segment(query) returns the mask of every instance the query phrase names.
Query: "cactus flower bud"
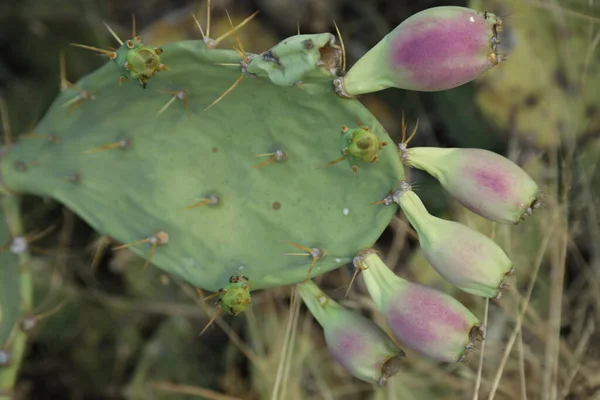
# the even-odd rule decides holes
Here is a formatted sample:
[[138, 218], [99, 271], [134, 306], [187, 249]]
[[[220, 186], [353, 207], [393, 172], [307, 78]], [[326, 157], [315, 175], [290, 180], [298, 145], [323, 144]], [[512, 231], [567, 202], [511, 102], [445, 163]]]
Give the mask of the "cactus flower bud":
[[531, 215], [540, 204], [541, 192], [538, 186], [526, 172], [510, 160], [493, 152], [481, 149], [439, 148], [428, 148], [419, 148], [401, 149], [403, 162], [409, 166], [424, 170], [436, 178], [444, 188], [450, 194], [462, 205], [473, 212], [487, 219], [501, 223], [517, 223]]
[[384, 331], [372, 322], [364, 317], [345, 308], [324, 294], [311, 280], [298, 284], [298, 292], [306, 305], [323, 329], [328, 348], [336, 360], [354, 376], [364, 381], [381, 386], [385, 384], [389, 378], [397, 373], [401, 358], [405, 356], [403, 351], [399, 349]]
[[404, 180], [393, 196], [396, 203], [402, 208], [410, 223], [418, 233], [419, 241], [425, 257], [435, 270], [446, 279], [462, 290], [479, 296], [500, 298], [501, 294], [501, 289], [505, 288], [504, 277], [513, 273], [513, 264], [506, 254], [493, 240], [476, 230], [465, 225], [452, 221], [442, 219], [429, 214], [421, 200]]
[[463, 305], [456, 299], [438, 290], [406, 281], [393, 273], [372, 249], [367, 249], [358, 254], [354, 260], [355, 267], [362, 269], [365, 284], [378, 309], [383, 313], [395, 337], [406, 347], [435, 360], [445, 362], [463, 362], [468, 351], [473, 349], [474, 342], [482, 340], [485, 330], [478, 319]]
[[500, 18], [490, 12], [480, 12], [467, 8], [455, 6], [442, 6], [430, 8], [413, 15], [404, 21], [357, 61], [344, 77], [338, 78], [334, 84], [339, 95], [347, 97], [381, 90], [391, 87], [420, 91], [437, 91], [449, 89], [465, 84], [499, 63], [503, 56], [497, 54], [498, 35], [502, 22]]

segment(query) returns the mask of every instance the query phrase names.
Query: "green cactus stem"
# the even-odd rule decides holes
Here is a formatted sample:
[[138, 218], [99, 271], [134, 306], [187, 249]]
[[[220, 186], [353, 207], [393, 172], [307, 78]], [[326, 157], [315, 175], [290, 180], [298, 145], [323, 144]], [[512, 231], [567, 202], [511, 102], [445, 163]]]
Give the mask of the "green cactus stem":
[[6, 244], [0, 253], [0, 400], [12, 400], [11, 392], [16, 382], [26, 349], [27, 334], [22, 328], [22, 318], [33, 301], [33, 287], [31, 273], [29, 267], [30, 256], [27, 250], [27, 241], [23, 235], [20, 217], [20, 200], [13, 196], [2, 196], [0, 200], [3, 209], [0, 213], [0, 238], [2, 245]]

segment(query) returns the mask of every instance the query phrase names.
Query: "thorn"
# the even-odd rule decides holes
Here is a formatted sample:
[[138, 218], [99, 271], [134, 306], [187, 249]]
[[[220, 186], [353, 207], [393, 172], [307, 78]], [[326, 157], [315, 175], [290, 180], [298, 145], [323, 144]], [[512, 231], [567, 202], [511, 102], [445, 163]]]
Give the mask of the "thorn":
[[187, 99], [188, 95], [186, 91], [185, 90], [175, 91], [177, 92], [169, 91], [160, 91], [163, 93], [172, 95], [172, 98], [158, 111], [157, 116], [161, 114], [177, 99], [181, 100], [183, 103], [185, 108], [186, 108], [188, 116], [188, 119], [191, 119], [191, 116], [189, 106]]
[[200, 292], [199, 294], [202, 299], [202, 301], [206, 302], [207, 301], [213, 298], [218, 297], [221, 293], [222, 295], [221, 291], [219, 291], [205, 297]]
[[[232, 29], [232, 32], [235, 38], [235, 40], [238, 46], [238, 49], [244, 62], [246, 65], [250, 61], [245, 53], [242, 43], [239, 37], [236, 29], [227, 10], [225, 10], [227, 16]], [[254, 15], [257, 13], [253, 14]]]
[[209, 321], [207, 324], [202, 330], [199, 335], [200, 336], [202, 336], [207, 329], [211, 326], [222, 313], [223, 312], [221, 308], [218, 308], [216, 313], [215, 314]]
[[[342, 72], [345, 72], [346, 68], [346, 54], [344, 42], [340, 31], [335, 21], [333, 19], [333, 23], [340, 41], [340, 45], [342, 52]], [[359, 126], [361, 125], [363, 124], [359, 124]]]
[[47, 228], [39, 232], [35, 233], [28, 234], [24, 236], [25, 240], [30, 244], [42, 239], [52, 232], [56, 227], [56, 225], [52, 225]]
[[356, 278], [358, 275], [362, 270], [359, 268], [355, 268], [355, 270], [351, 279], [351, 281], [345, 293], [344, 299], [346, 299], [348, 295], [350, 290], [354, 283]]
[[194, 14], [192, 14], [192, 18], [193, 18], [196, 24], [196, 25], [200, 31], [203, 40], [206, 44], [208, 42], [208, 38], [205, 34], [203, 29], [199, 21]]
[[71, 43], [72, 46], [83, 48], [89, 50], [95, 51], [99, 53], [107, 55], [112, 60], [116, 59], [117, 55], [117, 53], [113, 51], [106, 50], [91, 46], [83, 45], [81, 44]]
[[163, 245], [168, 243], [169, 237], [167, 233], [162, 230], [154, 235], [144, 239], [134, 242], [113, 248], [113, 251], [125, 248], [128, 248], [138, 244], [147, 243], [151, 243], [152, 247], [151, 248], [148, 256], [144, 264], [143, 269], [144, 271], [150, 263], [151, 259], [159, 245]]
[[419, 124], [419, 120], [418, 118], [414, 128], [409, 137], [406, 141], [405, 143], [408, 144], [414, 137], [416, 135]]
[[224, 98], [236, 88], [241, 82], [244, 78], [244, 77], [243, 73], [226, 91], [208, 106], [203, 110], [206, 111], [211, 108]]
[[267, 160], [261, 163], [255, 165], [250, 168], [259, 168], [263, 166], [267, 165], [273, 162], [285, 160], [287, 158], [287, 154], [284, 151], [278, 150], [272, 153], [260, 154], [256, 156], [258, 157], [269, 156], [271, 157]]
[[171, 70], [171, 67], [167, 66], [166, 65], [161, 63], [157, 68], [156, 71], [159, 72], [167, 71]]
[[385, 199], [371, 203], [369, 204], [372, 205], [377, 205], [382, 204], [389, 205], [389, 202], [387, 198]]
[[60, 87], [61, 91], [65, 91], [73, 85], [66, 79], [66, 68], [65, 57], [64, 52], [61, 52], [60, 55], [59, 59], [60, 79]]
[[60, 142], [60, 138], [55, 135], [47, 135], [41, 134], [32, 133], [28, 134], [23, 134], [19, 136], [19, 139], [24, 139], [22, 138], [29, 139], [42, 139], [47, 140], [53, 143], [58, 143]]
[[207, 3], [207, 15], [206, 19], [207, 23], [207, 32], [206, 36], [209, 37], [210, 37], [210, 33], [211, 17], [211, 0], [208, 0]]
[[407, 150], [409, 142], [413, 139], [417, 132], [419, 124], [419, 119], [417, 119], [417, 121], [413, 130], [407, 140], [406, 135], [408, 125], [405, 123], [404, 112], [402, 114], [401, 128], [402, 130], [402, 135], [400, 143], [398, 145], [399, 149], [403, 152]]
[[121, 139], [121, 140], [96, 148], [82, 152], [82, 154], [91, 154], [114, 148], [125, 148], [131, 145], [131, 141], [127, 139]]
[[91, 92], [77, 87], [73, 85], [70, 85], [71, 87], [79, 92], [79, 94], [70, 99], [64, 103], [61, 107], [65, 107], [70, 106], [69, 110], [69, 114], [73, 112], [77, 107], [87, 100], [94, 100], [95, 96]]
[[284, 242], [284, 243], [305, 251], [307, 253], [289, 253], [283, 254], [289, 256], [311, 256], [313, 259], [309, 269], [305, 278], [305, 280], [310, 280], [310, 275], [315, 265], [318, 260], [325, 256], [326, 252], [325, 250], [318, 248], [309, 248], [295, 243], [289, 242]]
[[197, 203], [194, 204], [185, 208], [185, 210], [190, 209], [196, 208], [207, 205], [211, 205], [215, 206], [219, 204], [220, 202], [220, 198], [216, 195], [212, 195], [208, 197], [203, 199]]
[[120, 86], [127, 81], [127, 78], [124, 76], [120, 76], [119, 81], [119, 86]]
[[110, 244], [111, 239], [107, 236], [102, 236], [99, 240], [98, 242], [96, 251], [90, 268], [90, 272], [93, 274], [97, 267], [100, 262], [101, 258], [109, 244]]
[[8, 110], [6, 102], [4, 98], [0, 96], [0, 118], [2, 123], [4, 142], [6, 146], [12, 146], [12, 138], [11, 129]]
[[336, 164], [345, 160], [346, 160], [347, 156], [348, 155], [343, 155], [343, 156], [335, 160], [328, 162], [328, 163], [316, 168], [316, 169], [320, 169]]
[[116, 40], [122, 47], [123, 43], [123, 42], [118, 36], [106, 22], [103, 22], [105, 26], [107, 29]]
[[136, 38], [136, 20], [135, 15], [136, 14], [132, 13], [132, 38]]
[[151, 244], [153, 245], [152, 246], [148, 255], [143, 266], [142, 270], [146, 270], [149, 265], [152, 258], [155, 252], [158, 245], [158, 243], [156, 242]]
[[150, 237], [126, 244], [120, 245], [111, 249], [114, 251], [127, 248], [132, 247], [139, 244], [148, 243], [156, 244], [156, 243], [160, 244], [164, 244], [168, 243], [168, 235], [165, 231], [160, 231]]
[[22, 236], [18, 236], [11, 240], [11, 242], [4, 246], [0, 247], [0, 253], [4, 252], [5, 250], [10, 249], [12, 253], [16, 254], [20, 254], [26, 251], [29, 245], [45, 237], [53, 231], [57, 227], [54, 225], [52, 225], [47, 228], [39, 232], [35, 232]]
[[359, 167], [355, 165], [356, 166], [352, 166], [353, 174], [356, 175], [358, 173]]
[[39, 314], [35, 316], [34, 317], [36, 321], [40, 321], [44, 319], [48, 318], [57, 313], [68, 303], [67, 299], [65, 299], [62, 301], [57, 305], [55, 307], [44, 313]]
[[[231, 30], [214, 40], [214, 46], [216, 46], [222, 41], [238, 30], [243, 27], [253, 19], [259, 12], [260, 11], [257, 11], [253, 13], [253, 14], [246, 18], [236, 26], [234, 28], [232, 25], [232, 30]], [[241, 41], [240, 43], [236, 33], [236, 40], [238, 41], [238, 45], [239, 45], [241, 49]], [[248, 62], [246, 59], [243, 61]]]

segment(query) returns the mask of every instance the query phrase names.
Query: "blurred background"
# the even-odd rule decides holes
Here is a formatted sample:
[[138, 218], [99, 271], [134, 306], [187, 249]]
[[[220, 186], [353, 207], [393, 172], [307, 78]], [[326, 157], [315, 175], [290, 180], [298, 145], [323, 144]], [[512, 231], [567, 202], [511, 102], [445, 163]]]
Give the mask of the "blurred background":
[[[247, 52], [262, 52], [299, 29], [301, 33], [334, 32], [333, 19], [341, 29], [350, 66], [405, 18], [429, 6], [458, 5], [496, 13], [504, 19], [503, 48], [509, 59], [472, 83], [443, 93], [421, 93], [393, 90], [363, 96], [362, 100], [397, 142], [403, 111], [411, 128], [418, 117], [421, 126], [413, 146], [476, 147], [499, 152], [523, 166], [547, 193], [542, 209], [518, 226], [496, 227], [457, 206], [430, 176], [410, 170], [410, 180], [419, 184], [418, 192], [432, 214], [466, 223], [494, 237], [516, 263], [516, 283], [502, 299], [490, 301], [487, 317], [489, 327], [481, 372], [478, 352], [464, 365], [439, 364], [409, 353], [399, 374], [380, 390], [350, 377], [327, 353], [322, 332], [304, 308], [286, 345], [286, 328], [290, 319], [290, 287], [254, 293], [252, 307], [240, 317], [219, 319], [202, 337], [197, 336], [215, 311], [211, 303], [203, 303], [194, 289], [174, 280], [155, 268], [142, 269], [143, 260], [126, 251], [96, 253], [103, 240], [88, 226], [60, 203], [28, 196], [23, 204], [25, 231], [52, 229], [31, 248], [36, 295], [30, 312], [43, 316], [31, 332], [24, 362], [12, 395], [14, 399], [250, 399], [270, 399], [275, 391], [280, 399], [376, 399], [470, 399], [479, 385], [479, 397], [501, 399], [600, 399], [600, 173], [596, 167], [600, 156], [600, 3], [595, 0], [362, 0], [212, 0], [212, 37], [230, 30], [225, 8], [236, 24], [255, 11], [261, 12], [239, 32]], [[5, 0], [0, 3], [0, 93], [4, 132], [9, 128], [15, 136], [32, 130], [59, 91], [60, 55], [64, 53], [67, 79], [73, 82], [106, 62], [100, 56], [68, 46], [73, 42], [107, 48], [116, 44], [101, 22], [106, 21], [122, 38], [130, 32], [133, 13], [144, 42], [158, 46], [172, 41], [202, 38], [191, 16], [192, 12], [205, 24], [206, 1], [181, 0]], [[483, 319], [486, 310], [484, 300], [457, 291], [434, 272], [421, 255], [413, 232], [400, 212], [376, 245], [388, 265], [405, 278], [433, 286], [455, 296]], [[344, 300], [353, 269], [345, 267], [320, 277], [318, 281], [331, 297], [383, 324], [359, 278]], [[225, 41], [220, 47], [231, 48], [234, 43]]]

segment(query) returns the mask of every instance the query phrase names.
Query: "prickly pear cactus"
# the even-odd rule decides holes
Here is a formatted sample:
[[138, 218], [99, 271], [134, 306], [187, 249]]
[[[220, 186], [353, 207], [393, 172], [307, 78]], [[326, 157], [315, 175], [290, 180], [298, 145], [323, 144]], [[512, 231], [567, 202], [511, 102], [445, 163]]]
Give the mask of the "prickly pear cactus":
[[[133, 79], [119, 84], [119, 77], [127, 72], [124, 60], [136, 57], [123, 54], [61, 93], [33, 133], [9, 149], [1, 161], [4, 191], [33, 193], [56, 198], [75, 211], [99, 232], [125, 243], [143, 241], [130, 248], [146, 258], [152, 253], [152, 263], [202, 288], [215, 291], [224, 286], [234, 274], [248, 275], [253, 289], [296, 282], [305, 278], [314, 260], [313, 276], [347, 264], [359, 249], [373, 245], [396, 210], [373, 207], [368, 205], [386, 194], [403, 176], [402, 164], [393, 146], [372, 150], [378, 162], [358, 161], [356, 174], [348, 162], [319, 168], [342, 155], [341, 138], [344, 126], [353, 131], [363, 125], [381, 142], [392, 142], [378, 121], [356, 100], [342, 99], [333, 91], [331, 71], [338, 71], [342, 54], [332, 34], [298, 36], [260, 55], [208, 48], [203, 41], [176, 42], [163, 47], [161, 55], [148, 51], [149, 63], [170, 68], [147, 78], [146, 90]], [[139, 52], [126, 41], [117, 52]], [[282, 82], [281, 73], [289, 71], [295, 79]], [[323, 249], [318, 260], [310, 254], [313, 248]], [[211, 107], [239, 78], [239, 84]]]
[[[396, 372], [403, 352], [379, 327], [345, 309], [323, 294], [308, 278], [351, 263], [363, 274], [369, 293], [397, 339], [414, 352], [442, 362], [462, 362], [485, 335], [485, 327], [473, 313], [450, 295], [399, 278], [385, 265], [372, 247], [395, 213], [401, 208], [419, 235], [421, 248], [438, 273], [463, 291], [486, 297], [499, 297], [514, 264], [492, 240], [471, 229], [430, 215], [404, 176], [404, 165], [425, 170], [437, 178], [449, 193], [474, 212], [499, 223], [514, 224], [532, 215], [542, 197], [536, 184], [510, 160], [466, 149], [447, 152], [407, 147], [418, 128], [406, 139], [406, 126], [403, 122], [401, 142], [396, 146], [376, 118], [358, 101], [358, 95], [389, 88], [429, 91], [449, 90], [472, 80], [505, 59], [497, 50], [502, 21], [496, 15], [460, 7], [439, 7], [421, 12], [401, 23], [346, 72], [344, 50], [331, 33], [296, 35], [259, 54], [246, 53], [235, 27], [231, 26], [238, 48], [224, 51], [202, 30], [203, 40], [176, 42], [160, 47], [147, 44], [134, 33], [123, 41], [109, 28], [121, 47], [113, 51], [80, 44], [75, 45], [109, 57], [106, 65], [72, 85], [62, 78], [62, 92], [34, 130], [2, 150], [0, 191], [11, 194], [31, 193], [60, 200], [102, 234], [124, 243], [112, 250], [129, 248], [160, 268], [218, 296], [219, 311], [238, 316], [251, 302], [251, 290], [296, 283], [300, 296], [326, 331], [328, 347], [350, 374], [368, 382], [382, 384]], [[471, 198], [482, 187], [483, 202]], [[452, 178], [461, 167], [460, 179]]]

